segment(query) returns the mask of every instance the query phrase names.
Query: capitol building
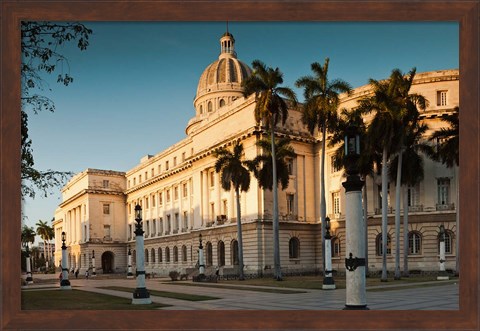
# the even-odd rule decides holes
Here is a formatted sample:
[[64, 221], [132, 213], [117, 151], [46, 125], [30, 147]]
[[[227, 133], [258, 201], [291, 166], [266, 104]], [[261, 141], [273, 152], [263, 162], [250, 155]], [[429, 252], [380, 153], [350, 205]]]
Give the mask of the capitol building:
[[[207, 275], [219, 267], [220, 275], [235, 275], [238, 267], [238, 251], [235, 192], [222, 190], [219, 173], [215, 172], [213, 151], [222, 147], [230, 149], [237, 140], [243, 144], [246, 159], [252, 159], [263, 151], [255, 144], [265, 133], [254, 118], [255, 96], [244, 98], [241, 83], [253, 72], [248, 65], [237, 58], [234, 36], [227, 32], [220, 39], [220, 56], [206, 68], [200, 77], [193, 103], [195, 114], [185, 125], [185, 139], [156, 154], [144, 156], [135, 167], [125, 172], [110, 170], [88, 169], [75, 175], [62, 189], [62, 201], [55, 212], [55, 264], [59, 267], [61, 258], [61, 232], [65, 232], [69, 268], [80, 269], [81, 273], [91, 266], [93, 254], [97, 273], [127, 273], [127, 253], [131, 251], [135, 269], [135, 205], [142, 205], [146, 272], [166, 276], [172, 271], [192, 273], [198, 260], [199, 235], [202, 235]], [[322, 271], [320, 208], [320, 164], [323, 138], [321, 132], [311, 135], [303, 124], [298, 109], [291, 109], [285, 125], [277, 128], [278, 136], [289, 136], [296, 157], [289, 160], [289, 187], [278, 191], [280, 254], [283, 275]], [[454, 170], [425, 157], [424, 161], [425, 175], [423, 181], [413, 187], [408, 187], [409, 247], [408, 265], [411, 271], [437, 271], [439, 264], [439, 226], [444, 225], [446, 232], [446, 270], [454, 270], [457, 251], [456, 240], [457, 175]], [[249, 191], [241, 193], [241, 204], [244, 270], [246, 275], [260, 276], [273, 274], [272, 192], [261, 188], [253, 175]], [[456, 69], [417, 73], [410, 92], [422, 94], [429, 102], [421, 117], [433, 131], [445, 125], [441, 115], [452, 113], [459, 104], [459, 73]], [[335, 148], [327, 147], [325, 173], [327, 213], [331, 220], [333, 270], [345, 271], [345, 191], [342, 185], [345, 179], [343, 170], [333, 166], [332, 158]], [[368, 272], [377, 272], [382, 269], [381, 240], [381, 176], [366, 177], [368, 240]], [[388, 198], [388, 236], [387, 263], [389, 272], [394, 270], [395, 252], [395, 182], [390, 182]], [[354, 108], [358, 101], [371, 93], [371, 87], [367, 85], [353, 89], [351, 96], [342, 95], [340, 108]]]

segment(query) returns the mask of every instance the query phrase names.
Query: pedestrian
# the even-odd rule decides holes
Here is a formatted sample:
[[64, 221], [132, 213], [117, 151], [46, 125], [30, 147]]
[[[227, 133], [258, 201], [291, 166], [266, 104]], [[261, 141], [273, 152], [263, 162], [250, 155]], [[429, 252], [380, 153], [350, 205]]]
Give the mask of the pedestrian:
[[87, 269], [85, 273], [85, 277], [88, 281], [89, 274], [89, 270]]
[[77, 268], [75, 272], [75, 278], [78, 279], [79, 269]]

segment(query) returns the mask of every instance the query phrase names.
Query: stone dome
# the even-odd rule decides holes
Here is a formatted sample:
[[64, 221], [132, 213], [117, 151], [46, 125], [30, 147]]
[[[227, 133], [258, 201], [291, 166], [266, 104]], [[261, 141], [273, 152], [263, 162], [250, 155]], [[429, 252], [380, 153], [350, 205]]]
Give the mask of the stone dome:
[[229, 104], [238, 98], [243, 97], [241, 84], [252, 72], [248, 65], [237, 59], [236, 53], [234, 48], [235, 40], [231, 33], [225, 32], [220, 39], [221, 51], [218, 60], [210, 64], [204, 71], [200, 77], [194, 102], [194, 106], [196, 110], [196, 116], [206, 114], [213, 112], [222, 107]]

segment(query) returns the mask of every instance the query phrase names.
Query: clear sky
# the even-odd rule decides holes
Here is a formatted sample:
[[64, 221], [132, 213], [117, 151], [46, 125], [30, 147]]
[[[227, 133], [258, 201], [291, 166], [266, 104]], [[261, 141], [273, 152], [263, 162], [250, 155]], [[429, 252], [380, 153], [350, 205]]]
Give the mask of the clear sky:
[[[219, 57], [220, 49], [219, 39], [226, 30], [226, 23], [178, 22], [86, 22], [93, 31], [88, 49], [82, 52], [72, 43], [59, 50], [69, 59], [69, 68], [64, 68], [75, 79], [68, 87], [56, 83], [56, 74], [45, 76], [51, 90], [42, 92], [54, 100], [56, 107], [56, 113], [45, 112], [29, 116], [29, 133], [32, 139], [36, 167], [41, 170], [52, 169], [77, 173], [89, 168], [127, 171], [139, 163], [140, 158], [147, 154], [156, 154], [184, 138], [186, 124], [195, 114], [193, 104], [199, 77], [205, 68]], [[398, 68], [405, 72], [416, 66], [418, 72], [459, 68], [459, 31], [457, 22], [428, 22], [416, 23], [388, 22], [384, 23], [298, 22], [259, 23], [229, 22], [229, 31], [234, 35], [236, 52], [239, 59], [249, 65], [257, 58], [272, 67], [279, 67], [284, 74], [284, 85], [294, 88], [295, 79], [311, 73], [310, 64], [315, 61], [323, 64], [325, 57], [330, 57], [329, 79], [341, 78], [356, 87], [367, 84], [369, 78], [380, 79], [387, 78], [393, 68]], [[61, 199], [60, 188], [47, 198], [26, 199], [23, 205], [26, 225], [33, 226], [39, 220], [50, 221]], [[304, 99], [298, 89], [299, 100]]]

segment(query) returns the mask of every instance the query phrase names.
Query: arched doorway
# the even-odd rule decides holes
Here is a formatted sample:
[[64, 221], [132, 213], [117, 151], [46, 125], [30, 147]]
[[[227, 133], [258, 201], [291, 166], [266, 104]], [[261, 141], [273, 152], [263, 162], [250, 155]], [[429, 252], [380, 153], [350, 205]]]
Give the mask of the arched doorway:
[[101, 257], [102, 265], [102, 269], [104, 274], [107, 273], [113, 273], [114, 267], [114, 256], [112, 252], [110, 251], [106, 251], [108, 252], [104, 252]]

